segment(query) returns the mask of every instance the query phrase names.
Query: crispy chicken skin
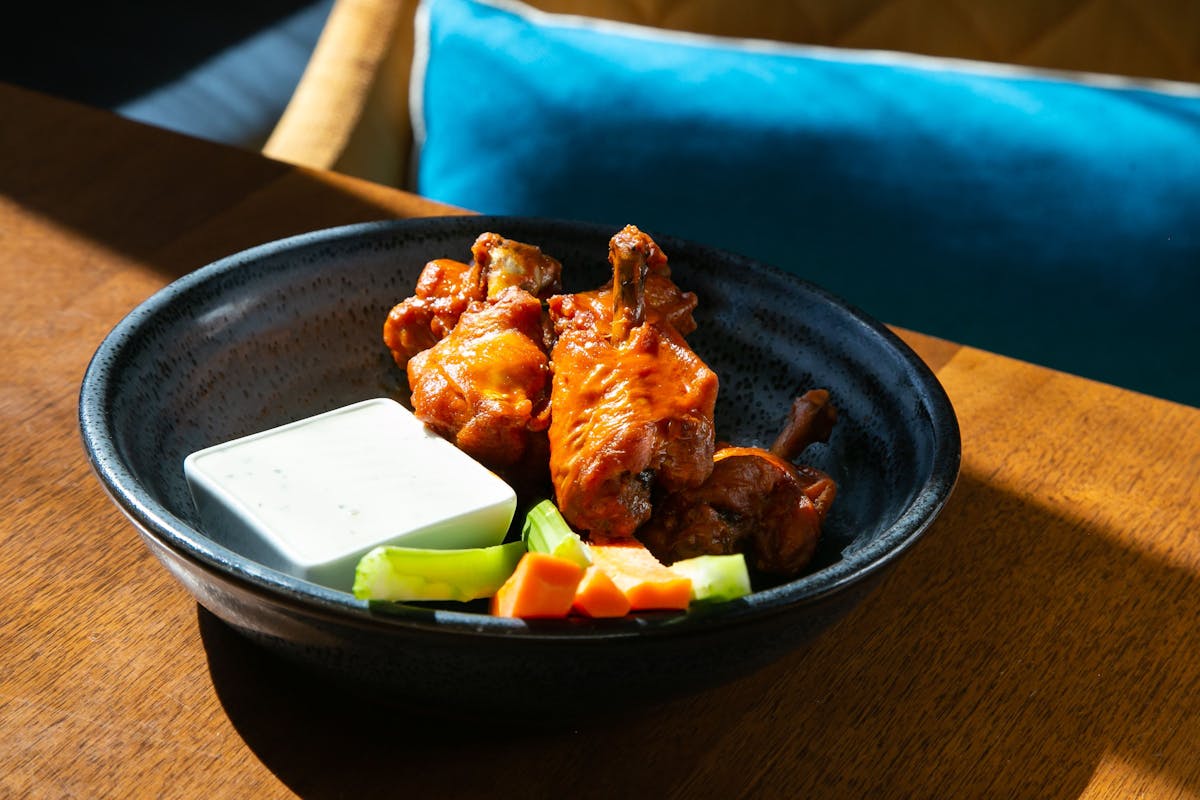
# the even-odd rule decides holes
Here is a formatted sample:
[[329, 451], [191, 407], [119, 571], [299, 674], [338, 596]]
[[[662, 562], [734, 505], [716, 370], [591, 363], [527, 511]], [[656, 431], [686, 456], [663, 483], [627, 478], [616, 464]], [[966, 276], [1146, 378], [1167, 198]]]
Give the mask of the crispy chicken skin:
[[516, 286], [541, 299], [561, 290], [561, 264], [535, 246], [507, 239], [495, 233], [485, 232], [477, 238], [471, 249], [472, 259], [469, 264], [449, 259], [438, 259], [428, 262], [419, 277], [414, 295], [397, 304], [390, 312], [383, 326], [383, 338], [398, 366], [405, 367], [410, 359], [418, 353], [431, 347], [449, 334], [472, 302], [497, 300], [506, 288]]
[[477, 301], [471, 303], [448, 335], [429, 348], [413, 356], [407, 364], [414, 414], [465, 452], [506, 477], [521, 477], [515, 473], [530, 470], [544, 476], [547, 458], [546, 430], [549, 423], [550, 365], [544, 348], [541, 301], [523, 289], [510, 285], [491, 302]]
[[554, 296], [547, 302], [557, 338], [553, 348], [552, 414], [549, 431], [551, 477], [559, 509], [573, 526], [596, 539], [629, 538], [651, 515], [651, 497], [656, 488], [670, 492], [701, 484], [712, 470], [714, 443], [713, 411], [718, 387], [717, 378], [664, 316], [646, 310], [645, 280], [652, 267], [666, 262], [654, 241], [635, 227], [629, 225], [610, 240], [610, 258], [614, 271], [608, 310], [597, 302], [598, 294]]
[[833, 479], [813, 467], [795, 466], [792, 462], [812, 442], [827, 441], [837, 416], [826, 390], [812, 390], [793, 402], [787, 424], [770, 450], [753, 447], [725, 446], [715, 452], [713, 472], [702, 485], [669, 494], [656, 502], [652, 519], [638, 532], [638, 538], [664, 563], [701, 555], [744, 552], [751, 564], [762, 572], [784, 576], [796, 576], [809, 564], [817, 548], [822, 524], [837, 491]]

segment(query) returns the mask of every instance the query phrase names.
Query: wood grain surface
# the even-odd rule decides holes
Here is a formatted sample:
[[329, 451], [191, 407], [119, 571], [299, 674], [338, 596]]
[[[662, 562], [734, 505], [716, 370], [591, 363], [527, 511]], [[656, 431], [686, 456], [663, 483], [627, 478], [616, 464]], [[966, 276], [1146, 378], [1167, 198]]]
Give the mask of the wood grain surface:
[[717, 690], [581, 727], [539, 729], [382, 710], [289, 668], [249, 644], [204, 610], [158, 565], [88, 471], [75, 420], [80, 378], [96, 345], [124, 314], [166, 282], [223, 255], [289, 234], [344, 223], [452, 211], [407, 194], [129, 123], [108, 114], [0, 85], [0, 278], [2, 285], [0, 400], [0, 599], [0, 797], [615, 797], [1176, 798], [1200, 794], [1200, 411], [912, 333], [901, 332], [945, 384], [961, 422], [964, 454], [961, 479], [943, 515], [876, 592], [810, 647]]

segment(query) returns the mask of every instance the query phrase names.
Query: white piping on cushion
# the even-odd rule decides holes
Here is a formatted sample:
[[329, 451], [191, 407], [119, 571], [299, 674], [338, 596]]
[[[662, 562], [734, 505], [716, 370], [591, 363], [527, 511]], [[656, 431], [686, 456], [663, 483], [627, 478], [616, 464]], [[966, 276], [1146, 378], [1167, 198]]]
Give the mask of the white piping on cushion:
[[408, 163], [407, 186], [416, 187], [421, 153], [426, 137], [427, 130], [424, 113], [424, 87], [430, 48], [429, 43], [430, 27], [428, 3], [432, 0], [420, 0], [414, 15], [414, 33], [412, 62], [410, 70], [409, 95], [409, 111], [412, 136], [412, 150]]
[[[737, 38], [666, 29], [607, 19], [547, 12], [514, 0], [473, 0], [478, 3], [506, 12], [542, 27], [586, 30], [654, 41], [668, 41], [685, 46], [744, 51], [767, 55], [787, 55], [836, 62], [909, 68], [931, 72], [952, 71], [985, 77], [1065, 82], [1121, 91], [1148, 91], [1175, 96], [1200, 98], [1200, 84], [1172, 80], [1135, 77], [1101, 73], [1028, 67], [1012, 64], [936, 56], [887, 50], [870, 50], [781, 42], [761, 39]], [[421, 0], [414, 19], [414, 44], [409, 103], [413, 136], [413, 157], [410, 161], [415, 171], [426, 134], [423, 101], [425, 76], [429, 57], [429, 0]]]
[[650, 40], [666, 40], [677, 44], [716, 49], [738, 49], [761, 54], [790, 55], [837, 62], [903, 67], [932, 71], [954, 71], [987, 77], [1065, 81], [1112, 89], [1143, 90], [1187, 97], [1200, 97], [1200, 83], [1071, 70], [1060, 70], [970, 59], [935, 56], [891, 50], [872, 50], [783, 42], [765, 39], [737, 38], [668, 29], [600, 18], [546, 12], [515, 0], [472, 0], [479, 4], [493, 7], [546, 27], [588, 29]]

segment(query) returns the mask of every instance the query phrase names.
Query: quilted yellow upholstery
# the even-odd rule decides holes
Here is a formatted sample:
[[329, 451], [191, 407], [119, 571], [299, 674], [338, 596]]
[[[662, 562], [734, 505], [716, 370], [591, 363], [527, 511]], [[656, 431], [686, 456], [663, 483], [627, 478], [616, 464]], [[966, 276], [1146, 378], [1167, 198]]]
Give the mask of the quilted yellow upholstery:
[[[1045, 68], [1200, 82], [1200, 2], [1193, 0], [747, 0], [528, 0], [527, 4], [549, 12], [596, 17], [690, 32], [849, 48], [893, 50]], [[412, 51], [414, 0], [337, 0], [323, 37], [289, 107], [263, 151], [270, 156], [305, 165], [333, 169], [392, 185], [409, 186], [408, 154], [411, 148], [407, 89]]]

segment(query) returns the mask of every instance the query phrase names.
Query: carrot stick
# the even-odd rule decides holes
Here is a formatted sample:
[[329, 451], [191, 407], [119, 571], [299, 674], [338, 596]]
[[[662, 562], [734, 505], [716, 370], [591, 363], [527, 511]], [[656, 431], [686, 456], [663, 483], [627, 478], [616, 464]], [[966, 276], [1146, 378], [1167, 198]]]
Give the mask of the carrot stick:
[[543, 553], [527, 552], [521, 558], [512, 574], [491, 599], [491, 612], [498, 616], [529, 618], [564, 617], [569, 613], [579, 584], [584, 574], [583, 568], [565, 559]]
[[632, 610], [669, 609], [688, 609], [691, 596], [691, 580], [670, 570], [662, 564], [638, 541], [632, 539], [602, 544], [590, 544], [594, 564], [599, 570], [605, 572], [628, 599]]
[[577, 588], [572, 606], [573, 611], [593, 618], [622, 617], [630, 611], [630, 601], [608, 574], [593, 565], [586, 568], [584, 575]]

